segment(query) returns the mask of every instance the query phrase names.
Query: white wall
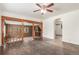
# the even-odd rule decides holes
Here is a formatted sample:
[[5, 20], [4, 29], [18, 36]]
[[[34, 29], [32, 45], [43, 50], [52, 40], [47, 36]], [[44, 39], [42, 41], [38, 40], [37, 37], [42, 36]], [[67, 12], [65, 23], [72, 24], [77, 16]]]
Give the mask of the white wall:
[[54, 20], [52, 16], [51, 18], [44, 20], [43, 23], [44, 24], [43, 27], [43, 36], [47, 38], [53, 39], [54, 37], [54, 22], [53, 24]]
[[58, 18], [62, 18], [61, 19], [63, 22], [63, 40], [62, 38], [63, 41], [75, 44], [78, 44], [79, 46], [79, 10], [75, 11], [74, 11], [60, 15], [52, 17], [49, 18], [44, 21], [44, 36], [50, 38], [54, 39], [54, 20]]

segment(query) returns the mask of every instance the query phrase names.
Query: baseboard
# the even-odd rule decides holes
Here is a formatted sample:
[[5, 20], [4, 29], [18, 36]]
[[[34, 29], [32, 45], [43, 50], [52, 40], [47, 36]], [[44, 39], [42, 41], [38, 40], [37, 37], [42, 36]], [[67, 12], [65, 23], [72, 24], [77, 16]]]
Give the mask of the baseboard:
[[79, 45], [79, 44], [67, 41], [62, 40], [64, 41], [63, 42], [69, 43], [75, 45]]
[[51, 38], [44, 36], [42, 37], [44, 38], [51, 39], [55, 39], [53, 38]]
[[42, 38], [47, 39], [53, 40], [53, 39], [45, 37]]
[[[68, 41], [64, 41], [62, 38], [62, 42], [68, 43], [74, 45], [78, 45], [79, 47], [79, 44], [70, 42]], [[54, 39], [47, 37], [43, 37], [47, 39], [54, 40]]]

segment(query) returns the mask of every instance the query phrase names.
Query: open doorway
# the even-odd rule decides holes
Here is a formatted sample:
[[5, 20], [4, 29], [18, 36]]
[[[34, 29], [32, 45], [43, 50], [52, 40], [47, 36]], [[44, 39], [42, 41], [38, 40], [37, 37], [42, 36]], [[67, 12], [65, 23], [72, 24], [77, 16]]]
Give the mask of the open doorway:
[[61, 19], [59, 18], [55, 20], [55, 26], [54, 24], [55, 28], [55, 37], [54, 44], [59, 47], [59, 48], [55, 47], [56, 53], [58, 54], [62, 54], [60, 55], [64, 54], [63, 51], [63, 49], [60, 49], [63, 48], [63, 44], [62, 37], [62, 24], [63, 24]]
[[62, 40], [62, 22], [60, 18], [59, 18], [55, 20], [55, 39], [57, 39], [61, 38]]

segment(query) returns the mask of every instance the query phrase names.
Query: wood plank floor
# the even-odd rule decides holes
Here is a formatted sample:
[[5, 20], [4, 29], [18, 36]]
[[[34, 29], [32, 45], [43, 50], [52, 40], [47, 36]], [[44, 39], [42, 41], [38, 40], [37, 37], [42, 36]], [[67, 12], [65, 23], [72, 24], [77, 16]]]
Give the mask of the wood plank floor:
[[17, 42], [9, 44], [7, 48], [3, 49], [4, 48], [0, 48], [0, 55], [79, 55], [79, 46], [77, 45], [72, 44], [63, 42], [62, 43], [61, 39], [56, 39], [54, 40], [45, 38], [42, 40], [32, 40], [32, 38], [25, 38], [23, 42], [19, 41], [21, 42]]

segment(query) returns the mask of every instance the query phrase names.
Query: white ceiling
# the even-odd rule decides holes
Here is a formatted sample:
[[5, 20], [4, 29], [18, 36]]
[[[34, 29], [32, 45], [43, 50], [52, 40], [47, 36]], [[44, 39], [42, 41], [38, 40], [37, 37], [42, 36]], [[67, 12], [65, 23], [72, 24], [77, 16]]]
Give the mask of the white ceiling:
[[3, 12], [4, 11], [20, 14], [26, 16], [27, 16], [35, 18], [42, 19], [43, 17], [48, 18], [49, 17], [58, 15], [64, 13], [72, 11], [77, 10], [79, 9], [79, 3], [55, 3], [53, 7], [50, 7], [55, 11], [51, 13], [49, 12], [48, 11], [45, 15], [41, 15], [40, 11], [34, 13], [33, 11], [37, 9], [38, 9], [40, 8], [33, 3], [0, 3], [0, 8]]

